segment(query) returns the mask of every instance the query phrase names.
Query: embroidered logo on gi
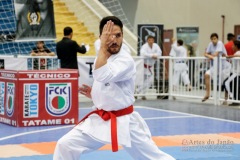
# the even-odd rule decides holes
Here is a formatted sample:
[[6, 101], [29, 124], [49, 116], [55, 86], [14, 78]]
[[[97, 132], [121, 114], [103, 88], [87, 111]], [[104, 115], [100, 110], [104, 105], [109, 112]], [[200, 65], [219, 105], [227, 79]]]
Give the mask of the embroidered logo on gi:
[[70, 111], [71, 105], [71, 83], [51, 83], [47, 84], [46, 85], [46, 109], [48, 113], [54, 116], [62, 116], [66, 114]]
[[0, 82], [0, 115], [4, 115], [4, 108], [5, 102], [4, 104], [5, 96], [5, 82]]
[[30, 25], [39, 25], [40, 23], [40, 18], [41, 20], [40, 13], [41, 12], [28, 12], [27, 17], [28, 21]]
[[6, 108], [7, 114], [10, 118], [13, 114], [14, 112], [14, 104], [15, 88], [15, 84], [13, 83], [7, 83], [7, 93]]

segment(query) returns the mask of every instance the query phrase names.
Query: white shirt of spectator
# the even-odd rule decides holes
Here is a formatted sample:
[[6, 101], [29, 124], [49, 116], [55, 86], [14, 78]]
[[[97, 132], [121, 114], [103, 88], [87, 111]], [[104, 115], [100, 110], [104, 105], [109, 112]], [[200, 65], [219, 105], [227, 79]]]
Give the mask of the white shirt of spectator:
[[[218, 60], [220, 56], [221, 58], [223, 54], [227, 55], [227, 53], [223, 43], [220, 41], [219, 40], [215, 46], [211, 41], [209, 44], [206, 51], [208, 53], [215, 54], [213, 53], [219, 52], [219, 53]], [[226, 61], [226, 59], [223, 59], [222, 62], [222, 69], [224, 69], [228, 67], [229, 66], [229, 62]], [[213, 62], [211, 62], [211, 67], [213, 64]]]
[[218, 55], [222, 56], [222, 54], [227, 54], [226, 50], [223, 43], [220, 41], [219, 40], [215, 46], [211, 41], [209, 44], [206, 51], [208, 53], [215, 54], [213, 53], [219, 52], [220, 54]]

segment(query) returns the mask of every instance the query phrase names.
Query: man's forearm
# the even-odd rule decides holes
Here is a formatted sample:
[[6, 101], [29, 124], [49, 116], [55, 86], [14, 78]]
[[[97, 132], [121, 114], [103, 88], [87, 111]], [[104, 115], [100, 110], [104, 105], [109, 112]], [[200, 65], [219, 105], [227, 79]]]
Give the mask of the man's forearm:
[[212, 56], [210, 54], [206, 53], [203, 55], [207, 58], [212, 58]]

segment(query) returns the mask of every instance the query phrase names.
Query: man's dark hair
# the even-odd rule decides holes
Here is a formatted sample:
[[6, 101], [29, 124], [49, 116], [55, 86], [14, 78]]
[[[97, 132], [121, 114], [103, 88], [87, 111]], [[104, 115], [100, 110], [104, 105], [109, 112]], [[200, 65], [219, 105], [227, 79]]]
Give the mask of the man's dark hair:
[[150, 39], [154, 39], [154, 37], [150, 35], [148, 35], [147, 40]]
[[229, 41], [234, 39], [235, 37], [236, 36], [231, 33], [228, 33], [227, 36], [227, 40]]
[[214, 36], [215, 37], [218, 39], [218, 34], [216, 33], [212, 33], [210, 37], [211, 40]]
[[179, 39], [178, 38], [177, 42], [181, 47], [183, 44], [183, 40]]
[[64, 30], [64, 36], [66, 36], [70, 35], [73, 31], [71, 27], [65, 27]]
[[44, 41], [38, 41], [35, 43], [40, 43], [44, 44]]
[[121, 21], [118, 17], [114, 16], [106, 16], [108, 17], [104, 17], [100, 22], [99, 28], [100, 34], [101, 36], [103, 28], [106, 23], [110, 20], [115, 24], [113, 25], [116, 25], [120, 27], [122, 32], [123, 30], [123, 25]]
[[236, 40], [234, 40], [234, 44], [239, 50], [240, 48], [240, 41]]

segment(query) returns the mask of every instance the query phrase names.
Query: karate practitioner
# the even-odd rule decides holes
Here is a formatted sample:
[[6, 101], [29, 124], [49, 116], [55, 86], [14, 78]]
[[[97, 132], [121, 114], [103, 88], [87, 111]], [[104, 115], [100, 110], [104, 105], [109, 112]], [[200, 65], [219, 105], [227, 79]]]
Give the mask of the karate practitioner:
[[[140, 51], [140, 55], [144, 57], [144, 80], [143, 85], [139, 87], [136, 91], [138, 93], [146, 94], [148, 88], [149, 88], [153, 85], [154, 79], [154, 65], [158, 58], [162, 55], [162, 51], [158, 44], [157, 43], [156, 44], [153, 36], [149, 35], [147, 38], [147, 42], [141, 47]], [[146, 100], [146, 97], [144, 96], [141, 98], [144, 100]]]
[[181, 82], [183, 82], [185, 86], [186, 86], [188, 91], [191, 91], [191, 87], [188, 72], [188, 67], [186, 63], [187, 54], [187, 50], [184, 46], [183, 48], [183, 41], [180, 39], [176, 41], [175, 41], [174, 37], [172, 40], [173, 44], [172, 45], [172, 49], [169, 56], [175, 57], [179, 58], [174, 60], [174, 65], [173, 82], [173, 87], [175, 90], [178, 85], [179, 85], [180, 79], [181, 77]]
[[148, 127], [142, 117], [137, 112], [133, 111], [134, 95], [134, 79], [136, 72], [135, 64], [133, 59], [129, 53], [122, 49], [123, 33], [123, 24], [117, 17], [109, 16], [102, 19], [100, 23], [100, 32], [101, 46], [98, 55], [95, 60], [93, 71], [94, 82], [92, 88], [85, 85], [79, 89], [80, 93], [92, 98], [94, 104], [93, 108], [95, 113], [89, 115], [70, 131], [60, 139], [57, 143], [54, 154], [54, 160], [79, 160], [82, 154], [96, 150], [106, 144], [111, 143], [113, 152], [118, 151], [118, 145], [122, 145], [131, 156], [136, 160], [174, 160], [174, 158], [158, 149], [158, 148], [151, 138], [151, 135]]

